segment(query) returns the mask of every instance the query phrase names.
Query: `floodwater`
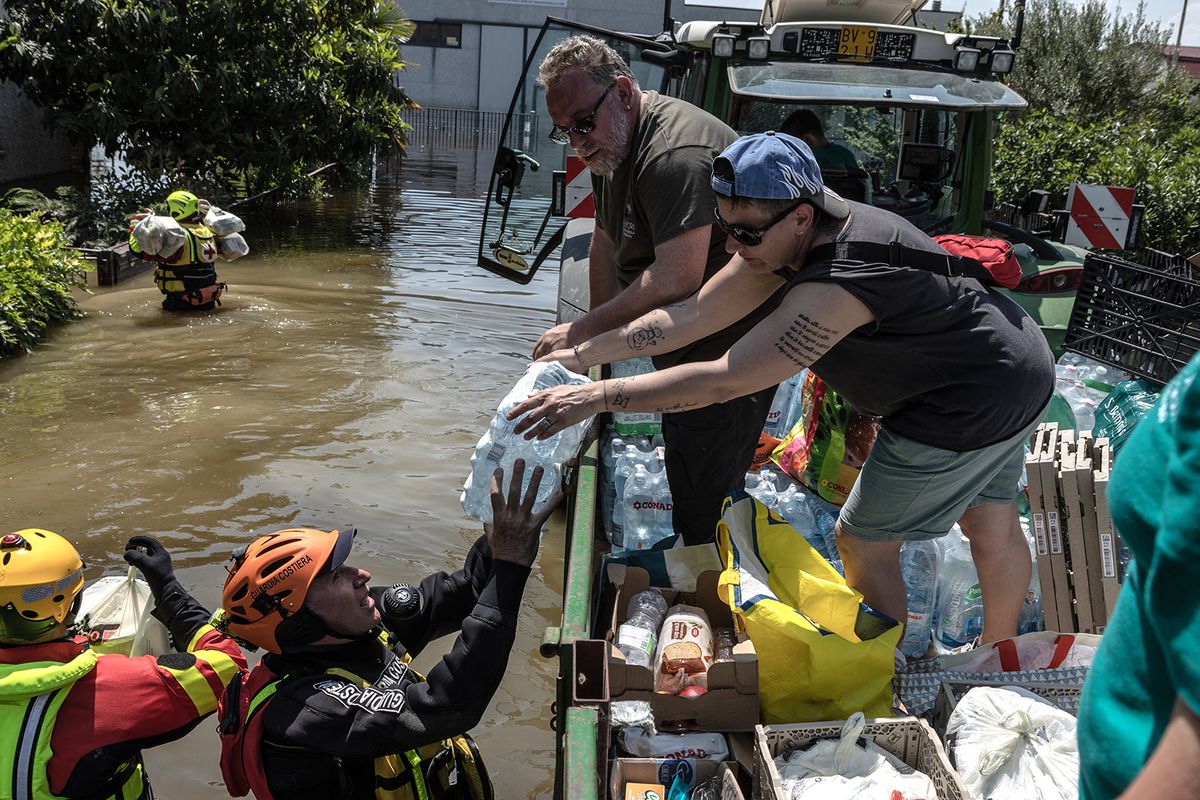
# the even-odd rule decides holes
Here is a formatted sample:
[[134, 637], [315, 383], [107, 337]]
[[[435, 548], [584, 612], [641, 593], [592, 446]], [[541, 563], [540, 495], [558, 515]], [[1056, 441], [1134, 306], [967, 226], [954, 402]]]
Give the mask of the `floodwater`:
[[[0, 487], [5, 530], [36, 526], [58, 531], [74, 541], [88, 563], [88, 579], [124, 571], [123, 544], [133, 534], [155, 535], [171, 549], [181, 581], [210, 609], [218, 603], [225, 561], [234, 546], [264, 532], [295, 525], [328, 529], [352, 523], [359, 531], [351, 562], [372, 572], [375, 584], [418, 580], [433, 571], [456, 569], [482, 528], [463, 514], [458, 498], [473, 448], [498, 402], [519, 376], [540, 333], [553, 324], [557, 273], [548, 268], [524, 288], [474, 266], [490, 153], [411, 153], [399, 181], [264, 212], [244, 212], [252, 255], [218, 270], [230, 288], [215, 314], [180, 315], [163, 312], [149, 272], [81, 299], [86, 319], [59, 328], [31, 354], [0, 364]], [[554, 740], [549, 723], [556, 665], [536, 653], [543, 630], [560, 620], [563, 525], [561, 512], [551, 521], [529, 584], [506, 677], [475, 734], [501, 798], [546, 797], [552, 793]], [[223, 796], [214, 719], [209, 718], [182, 741], [146, 752], [155, 795], [172, 800]], [[432, 644], [416, 663], [427, 670], [451, 646], [451, 636]]]

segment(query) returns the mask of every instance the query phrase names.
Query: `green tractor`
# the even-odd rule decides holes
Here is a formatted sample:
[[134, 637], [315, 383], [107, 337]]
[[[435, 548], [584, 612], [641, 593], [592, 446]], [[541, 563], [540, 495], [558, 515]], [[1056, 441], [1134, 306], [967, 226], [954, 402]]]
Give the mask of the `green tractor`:
[[1058, 354], [1087, 251], [1047, 240], [1022, 228], [990, 218], [989, 180], [994, 134], [1004, 112], [1023, 109], [1027, 102], [1002, 82], [1015, 63], [1019, 29], [1012, 40], [947, 32], [915, 26], [915, 14], [923, 0], [881, 0], [839, 7], [840, 19], [828, 22], [827, 3], [811, 0], [773, 0], [757, 22], [692, 21], [652, 37], [618, 33], [550, 17], [526, 60], [525, 74], [516, 89], [493, 172], [479, 250], [479, 266], [519, 282], [527, 282], [561, 243], [559, 315], [566, 322], [587, 309], [586, 252], [592, 224], [586, 210], [587, 174], [569, 161], [570, 149], [547, 140], [551, 125], [535, 76], [538, 64], [553, 45], [570, 35], [587, 32], [605, 39], [627, 58], [642, 87], [688, 100], [719, 117], [741, 134], [787, 129], [798, 115], [817, 120], [830, 147], [842, 154], [842, 165], [824, 167], [825, 183], [846, 197], [899, 213], [929, 233], [968, 233], [998, 236], [1012, 242], [1024, 276], [1019, 286], [1008, 292], [1038, 323]]

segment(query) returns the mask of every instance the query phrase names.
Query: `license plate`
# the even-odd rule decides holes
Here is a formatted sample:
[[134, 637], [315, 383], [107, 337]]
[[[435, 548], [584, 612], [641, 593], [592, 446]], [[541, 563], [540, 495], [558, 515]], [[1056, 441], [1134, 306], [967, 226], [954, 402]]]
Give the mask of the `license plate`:
[[842, 55], [855, 56], [865, 58], [873, 58], [875, 54], [876, 43], [878, 34], [875, 28], [862, 26], [842, 26], [838, 46], [838, 53]]

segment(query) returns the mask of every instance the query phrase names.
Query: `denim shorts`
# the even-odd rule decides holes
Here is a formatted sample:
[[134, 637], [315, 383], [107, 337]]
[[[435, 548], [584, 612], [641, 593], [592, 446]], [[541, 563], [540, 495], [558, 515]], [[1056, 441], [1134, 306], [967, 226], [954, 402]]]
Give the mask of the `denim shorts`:
[[1024, 463], [1025, 444], [1041, 419], [1041, 415], [1025, 429], [1004, 441], [972, 451], [957, 452], [919, 443], [892, 433], [883, 427], [839, 516], [843, 530], [857, 538], [873, 541], [931, 540], [946, 534], [968, 508], [988, 503], [1010, 502], [1015, 499]]

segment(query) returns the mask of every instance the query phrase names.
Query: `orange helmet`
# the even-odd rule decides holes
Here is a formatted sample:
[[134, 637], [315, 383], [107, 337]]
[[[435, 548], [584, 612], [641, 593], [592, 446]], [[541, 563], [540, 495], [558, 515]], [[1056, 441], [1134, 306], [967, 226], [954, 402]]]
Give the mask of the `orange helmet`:
[[232, 636], [251, 646], [260, 647], [274, 653], [282, 653], [284, 649], [312, 643], [326, 634], [327, 628], [321, 620], [304, 606], [310, 586], [317, 576], [339, 568], [348, 557], [356, 531], [353, 527], [340, 532], [301, 528], [282, 530], [259, 538], [249, 545], [235, 549], [222, 595], [223, 627]]

